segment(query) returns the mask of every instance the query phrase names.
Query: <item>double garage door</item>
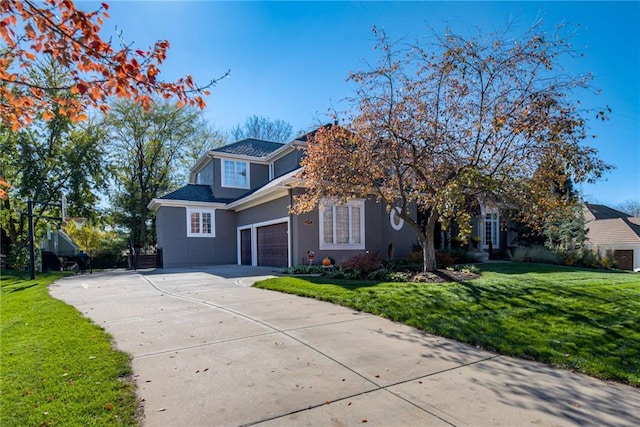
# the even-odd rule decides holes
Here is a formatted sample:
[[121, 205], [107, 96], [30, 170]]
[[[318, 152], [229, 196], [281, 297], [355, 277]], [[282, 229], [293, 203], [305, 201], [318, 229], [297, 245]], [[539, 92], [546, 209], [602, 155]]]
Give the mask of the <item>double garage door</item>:
[[[285, 267], [288, 265], [288, 223], [279, 223], [255, 228], [256, 243], [257, 265], [262, 266]], [[240, 231], [241, 257], [241, 264], [246, 265], [252, 265], [252, 229], [246, 229]]]

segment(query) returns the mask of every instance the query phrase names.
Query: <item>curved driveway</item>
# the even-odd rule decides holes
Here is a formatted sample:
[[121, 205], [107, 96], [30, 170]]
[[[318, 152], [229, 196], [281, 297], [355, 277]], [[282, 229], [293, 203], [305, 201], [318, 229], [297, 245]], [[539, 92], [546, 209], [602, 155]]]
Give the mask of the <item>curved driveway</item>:
[[509, 357], [501, 356], [428, 334], [382, 318], [332, 304], [249, 287], [255, 281], [273, 274], [272, 269], [235, 266], [224, 266], [197, 270], [117, 271], [71, 276], [51, 285], [50, 294], [74, 306], [113, 335], [118, 348], [130, 353], [139, 395], [144, 404], [144, 426], [298, 425], [332, 426], [361, 425], [395, 426], [440, 425], [446, 426], [515, 425], [555, 426], [560, 425], [640, 425], [640, 390]]

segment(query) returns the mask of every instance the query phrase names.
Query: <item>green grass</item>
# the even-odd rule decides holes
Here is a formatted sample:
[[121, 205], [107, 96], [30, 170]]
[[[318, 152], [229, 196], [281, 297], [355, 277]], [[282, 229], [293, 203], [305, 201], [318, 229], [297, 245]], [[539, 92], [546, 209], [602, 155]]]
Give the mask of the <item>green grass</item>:
[[0, 426], [124, 426], [137, 425], [135, 387], [127, 376], [131, 374], [129, 355], [112, 348], [111, 336], [85, 318], [74, 308], [50, 296], [46, 288], [63, 274], [40, 274], [36, 280], [29, 280], [26, 274], [3, 271], [0, 283], [1, 291], [0, 369], [1, 381]]
[[597, 377], [640, 386], [640, 274], [590, 270], [540, 264], [500, 263], [481, 265], [482, 277], [468, 282], [435, 284], [359, 282], [318, 278], [281, 277], [258, 282], [255, 286], [324, 300], [372, 313], [413, 326], [428, 332], [462, 341], [504, 354], [545, 362], [561, 368], [572, 369]]

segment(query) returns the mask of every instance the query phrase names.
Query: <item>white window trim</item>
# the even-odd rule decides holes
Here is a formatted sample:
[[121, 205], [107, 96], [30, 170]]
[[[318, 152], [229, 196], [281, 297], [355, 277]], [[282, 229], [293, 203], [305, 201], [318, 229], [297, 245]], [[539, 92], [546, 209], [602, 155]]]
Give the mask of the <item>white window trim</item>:
[[[215, 209], [191, 208], [186, 208], [186, 225], [187, 237], [192, 237], [215, 238]], [[211, 233], [204, 233], [201, 231], [198, 233], [191, 233], [191, 214], [196, 213], [200, 214], [200, 230], [202, 230], [202, 213], [207, 213], [211, 214]]]
[[[319, 250], [361, 250], [365, 249], [365, 199], [357, 199], [338, 205], [329, 200], [324, 200], [320, 202], [318, 210], [319, 220]], [[323, 211], [328, 208], [334, 209], [334, 216], [333, 214], [334, 225], [333, 229], [335, 242], [335, 206], [344, 206], [351, 207], [355, 206], [360, 208], [360, 243], [339, 244], [333, 243], [324, 243], [324, 228]], [[349, 209], [349, 230], [351, 230], [351, 209]]]
[[[221, 159], [221, 186], [227, 188], [231, 188], [250, 189], [250, 163], [245, 161], [230, 159]], [[229, 183], [226, 181], [225, 170], [225, 162], [241, 163], [246, 165], [246, 186], [238, 186], [233, 183]]]
[[274, 179], [275, 173], [275, 166], [273, 162], [269, 163], [269, 181], [271, 181]]

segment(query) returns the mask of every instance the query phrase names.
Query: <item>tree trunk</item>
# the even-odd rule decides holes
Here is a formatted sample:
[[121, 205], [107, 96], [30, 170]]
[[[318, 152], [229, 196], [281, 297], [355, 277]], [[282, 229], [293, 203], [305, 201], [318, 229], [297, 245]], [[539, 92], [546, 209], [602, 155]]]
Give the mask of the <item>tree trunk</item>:
[[435, 253], [435, 226], [439, 216], [435, 209], [432, 209], [429, 215], [429, 217], [423, 231], [423, 235], [424, 239], [420, 242], [423, 250], [423, 272], [435, 271], [437, 268], [437, 263]]

